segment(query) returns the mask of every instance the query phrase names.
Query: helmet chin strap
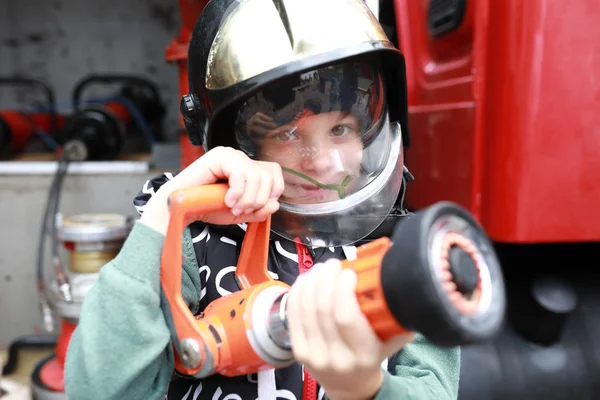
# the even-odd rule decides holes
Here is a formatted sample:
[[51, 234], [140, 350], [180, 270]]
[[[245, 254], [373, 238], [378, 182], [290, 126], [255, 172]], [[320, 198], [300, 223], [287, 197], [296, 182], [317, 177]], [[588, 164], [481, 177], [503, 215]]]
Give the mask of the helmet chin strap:
[[322, 189], [336, 191], [340, 199], [345, 198], [346, 194], [346, 189], [353, 179], [353, 178], [349, 173], [340, 184], [323, 184], [312, 178], [306, 175], [292, 169], [286, 167], [282, 167], [282, 170], [286, 171], [299, 177], [317, 186]]

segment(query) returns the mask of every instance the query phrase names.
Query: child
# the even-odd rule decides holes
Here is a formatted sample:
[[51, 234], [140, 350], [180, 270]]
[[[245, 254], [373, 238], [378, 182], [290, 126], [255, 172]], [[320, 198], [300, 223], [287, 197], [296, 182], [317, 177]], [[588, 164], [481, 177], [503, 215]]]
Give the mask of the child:
[[[402, 206], [398, 199], [403, 180], [402, 136], [406, 118], [405, 90], [402, 59], [361, 0], [299, 0], [277, 1], [249, 0], [212, 0], [203, 11], [190, 44], [189, 61], [191, 95], [184, 97], [182, 109], [192, 143], [204, 145], [208, 153], [175, 176], [167, 174], [147, 182], [133, 203], [141, 214], [119, 255], [101, 270], [100, 278], [84, 302], [79, 324], [70, 343], [66, 366], [66, 394], [72, 399], [161, 399], [167, 395], [168, 400], [299, 399], [456, 399], [458, 391], [459, 349], [439, 349], [419, 335], [407, 334], [381, 343], [360, 310], [354, 292], [356, 274], [340, 268], [340, 259], [355, 257], [356, 245], [382, 235], [373, 233]], [[169, 219], [167, 198], [174, 190], [228, 181], [227, 211], [205, 216], [184, 232], [182, 296], [195, 315], [212, 301], [239, 289], [233, 274], [247, 222], [260, 221], [272, 214], [272, 231], [268, 268], [274, 277], [292, 285], [288, 302], [290, 338], [297, 363], [274, 371], [232, 378], [216, 375], [200, 380], [174, 375], [173, 352], [169, 330], [161, 309], [159, 271], [162, 246]], [[272, 41], [257, 44], [257, 36]], [[333, 10], [345, 17], [330, 18]]]

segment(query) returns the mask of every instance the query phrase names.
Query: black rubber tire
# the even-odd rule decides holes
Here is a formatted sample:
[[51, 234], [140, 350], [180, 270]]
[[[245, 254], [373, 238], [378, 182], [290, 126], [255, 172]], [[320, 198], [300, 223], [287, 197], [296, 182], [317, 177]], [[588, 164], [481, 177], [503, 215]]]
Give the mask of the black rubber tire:
[[[477, 343], [491, 339], [499, 333], [505, 322], [506, 298], [504, 280], [499, 261], [492, 244], [481, 227], [467, 211], [457, 204], [449, 202], [439, 202], [419, 212], [398, 224], [392, 237], [393, 246], [386, 254], [382, 263], [381, 280], [385, 298], [393, 315], [402, 326], [422, 334], [434, 344], [444, 347], [451, 347]], [[489, 271], [491, 284], [491, 301], [486, 310], [469, 315], [462, 313], [450, 301], [431, 265], [429, 254], [431, 245], [430, 240], [435, 233], [438, 225], [449, 219], [460, 226], [458, 232], [470, 239], [477, 248], [486, 262]]]
[[32, 392], [33, 400], [67, 400], [67, 395], [63, 392], [57, 392], [48, 387], [41, 379], [41, 371], [44, 365], [49, 362], [57, 356], [53, 353], [41, 359], [35, 366], [32, 372], [30, 381]]

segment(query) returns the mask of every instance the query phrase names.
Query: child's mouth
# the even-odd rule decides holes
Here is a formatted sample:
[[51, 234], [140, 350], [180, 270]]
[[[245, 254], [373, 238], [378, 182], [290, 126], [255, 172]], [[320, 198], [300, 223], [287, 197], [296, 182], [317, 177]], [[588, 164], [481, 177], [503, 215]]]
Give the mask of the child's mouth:
[[283, 170], [299, 177], [311, 183], [304, 183], [292, 184], [301, 195], [308, 195], [314, 198], [315, 196], [322, 197], [326, 196], [327, 191], [335, 191], [340, 199], [345, 199], [347, 187], [353, 180], [353, 176], [349, 174], [345, 176], [341, 183], [342, 184], [330, 184], [322, 183], [306, 175], [292, 169], [284, 167], [282, 167]]
[[310, 199], [314, 201], [314, 200], [319, 199], [324, 199], [330, 191], [322, 188], [316, 185], [306, 184], [295, 184], [294, 187], [297, 194], [300, 198]]
[[302, 189], [308, 192], [312, 192], [316, 191], [323, 190], [321, 187], [314, 185], [306, 185], [302, 184], [304, 185], [299, 185], [301, 189]]

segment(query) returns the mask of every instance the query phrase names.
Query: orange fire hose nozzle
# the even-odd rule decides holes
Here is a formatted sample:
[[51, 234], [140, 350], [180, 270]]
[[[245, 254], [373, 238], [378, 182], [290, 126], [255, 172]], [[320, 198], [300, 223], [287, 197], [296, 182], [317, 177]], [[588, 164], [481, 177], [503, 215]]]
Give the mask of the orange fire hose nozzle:
[[[361, 309], [380, 338], [385, 339], [410, 331], [420, 332], [432, 342], [441, 346], [457, 346], [488, 340], [499, 332], [504, 321], [505, 303], [504, 283], [499, 263], [489, 239], [469, 213], [454, 203], [440, 202], [397, 224], [392, 239], [384, 237], [359, 247], [355, 260], [342, 262], [343, 267], [353, 269], [357, 274], [356, 293]], [[169, 199], [170, 219], [161, 260], [161, 284], [167, 303], [175, 353], [175, 366], [178, 372], [200, 378], [217, 373], [226, 376], [238, 376], [266, 369], [284, 367], [294, 362], [289, 340], [285, 308], [289, 286], [272, 278], [267, 267], [271, 218], [261, 222], [248, 224], [235, 274], [240, 290], [211, 302], [200, 315], [194, 317], [181, 295], [182, 243], [183, 231], [191, 223], [208, 214], [225, 210], [224, 198], [228, 188], [228, 184], [216, 184], [173, 192]]]

